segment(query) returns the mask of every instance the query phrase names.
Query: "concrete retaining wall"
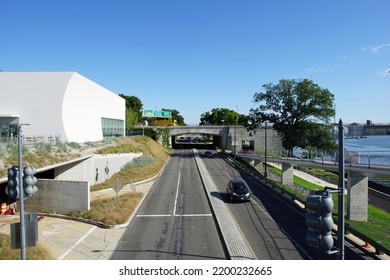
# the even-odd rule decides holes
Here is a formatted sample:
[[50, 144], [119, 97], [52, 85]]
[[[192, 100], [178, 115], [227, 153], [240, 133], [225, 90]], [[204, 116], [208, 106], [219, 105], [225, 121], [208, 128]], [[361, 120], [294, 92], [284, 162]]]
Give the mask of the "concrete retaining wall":
[[38, 192], [24, 201], [25, 211], [28, 212], [46, 212], [50, 213], [52, 212], [64, 214], [74, 211], [86, 211], [90, 209], [90, 190], [89, 183], [84, 181], [68, 181], [45, 179], [39, 179], [37, 183]]
[[135, 158], [142, 156], [142, 153], [126, 153], [124, 154], [118, 154], [96, 155], [82, 162], [80, 162], [70, 167], [68, 166], [63, 166], [56, 168], [55, 173], [55, 179], [64, 180], [87, 181], [91, 186], [104, 181], [120, 170], [126, 163], [131, 162]]
[[64, 214], [74, 211], [88, 211], [90, 208], [90, 186], [104, 181], [119, 171], [126, 164], [136, 158], [142, 156], [142, 153], [127, 153], [124, 154], [95, 155], [85, 160], [59, 166], [54, 169], [55, 179], [39, 179], [37, 183], [38, 191], [34, 196], [25, 200], [25, 210], [28, 212], [54, 212]]

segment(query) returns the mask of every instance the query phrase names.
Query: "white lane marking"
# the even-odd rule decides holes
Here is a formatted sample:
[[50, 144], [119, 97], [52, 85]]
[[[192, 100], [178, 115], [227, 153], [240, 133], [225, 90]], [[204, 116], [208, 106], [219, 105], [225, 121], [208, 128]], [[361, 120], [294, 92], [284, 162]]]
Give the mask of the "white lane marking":
[[179, 172], [179, 173], [176, 189], [175, 201], [174, 206], [173, 215], [176, 215], [176, 210], [178, 198], [180, 184], [181, 172]]
[[137, 217], [170, 217], [212, 217], [212, 214], [175, 214], [161, 215], [157, 214], [153, 215], [147, 215], [139, 214], [141, 215], [137, 215]]
[[62, 260], [72, 251], [82, 242], [98, 227], [94, 226], [87, 232], [87, 233], [72, 246], [67, 250], [59, 257], [58, 256], [57, 260]]

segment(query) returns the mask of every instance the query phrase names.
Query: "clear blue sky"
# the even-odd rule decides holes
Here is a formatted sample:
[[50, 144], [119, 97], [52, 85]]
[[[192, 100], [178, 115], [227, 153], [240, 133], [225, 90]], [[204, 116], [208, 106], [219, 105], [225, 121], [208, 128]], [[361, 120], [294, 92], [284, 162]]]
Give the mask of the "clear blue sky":
[[375, 123], [390, 123], [390, 1], [386, 0], [283, 0], [269, 1], [253, 0], [69, 0], [0, 0], [0, 70], [12, 72], [27, 71], [75, 71], [113, 92], [137, 96], [147, 109], [173, 108], [179, 111], [188, 125], [198, 123], [201, 114], [215, 108], [229, 108], [243, 114], [248, 114], [250, 108], [256, 106], [252, 101], [254, 93], [263, 90], [262, 85], [268, 83], [276, 84], [279, 80], [308, 78], [334, 94], [337, 114], [336, 118], [346, 122], [364, 122], [369, 118]]

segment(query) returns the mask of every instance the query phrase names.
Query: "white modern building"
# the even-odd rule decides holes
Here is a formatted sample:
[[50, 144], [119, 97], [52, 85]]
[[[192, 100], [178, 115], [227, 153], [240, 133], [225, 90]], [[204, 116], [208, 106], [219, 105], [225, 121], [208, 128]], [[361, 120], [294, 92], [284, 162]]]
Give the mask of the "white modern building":
[[76, 142], [81, 143], [89, 141], [100, 141], [106, 136], [125, 136], [125, 100], [116, 94], [75, 72], [0, 72], [0, 135], [4, 138], [15, 136], [18, 124], [22, 124], [22, 134], [25, 139], [34, 139], [38, 137], [53, 139], [54, 137], [62, 142]]

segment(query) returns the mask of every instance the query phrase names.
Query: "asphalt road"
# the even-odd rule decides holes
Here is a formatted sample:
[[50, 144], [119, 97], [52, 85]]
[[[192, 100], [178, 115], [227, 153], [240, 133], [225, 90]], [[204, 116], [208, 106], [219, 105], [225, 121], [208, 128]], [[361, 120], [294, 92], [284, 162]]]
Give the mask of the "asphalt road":
[[[133, 260], [187, 259], [191, 260], [200, 259], [229, 259], [224, 241], [218, 227], [204, 189], [194, 157], [191, 150], [175, 150], [162, 174], [156, 181], [123, 235], [111, 258], [118, 260]], [[257, 181], [240, 169], [233, 166], [222, 156], [216, 155], [212, 158], [202, 157], [203, 162], [219, 193], [218, 197], [225, 203], [227, 211], [238, 226], [246, 242], [257, 259], [274, 260], [337, 259], [337, 254], [328, 255], [320, 253], [306, 245], [305, 238], [306, 233], [305, 216], [303, 212]], [[233, 178], [240, 178], [246, 181], [253, 195], [250, 202], [242, 203], [230, 202], [226, 195], [226, 188], [228, 181]], [[362, 253], [346, 247], [345, 259], [364, 259]]]
[[[225, 202], [251, 247], [257, 259], [270, 260], [300, 260], [309, 258], [305, 253], [283, 229], [280, 225], [279, 219], [290, 221], [296, 228], [296, 223], [301, 221], [295, 217], [298, 215], [292, 207], [284, 203], [267, 192], [261, 186], [245, 173], [241, 172], [228, 163], [224, 158], [215, 157], [205, 162], [209, 173], [218, 187], [221, 196]], [[226, 187], [230, 179], [242, 179], [246, 181], [252, 192], [252, 199], [248, 202], [230, 202], [226, 194]]]
[[193, 155], [191, 150], [175, 150], [163, 172], [153, 185], [147, 196], [123, 235], [111, 259], [118, 260], [158, 260], [187, 259], [194, 260], [217, 259], [222, 260], [227, 258], [226, 251], [219, 232], [201, 181]]
[[[281, 196], [272, 191], [258, 181], [254, 179], [245, 172], [233, 166], [223, 157], [214, 157], [213, 160], [206, 163], [207, 168], [214, 181], [219, 189], [224, 200], [242, 231], [256, 256], [257, 259], [274, 260], [303, 260], [307, 259], [324, 260], [337, 260], [337, 254], [326, 254], [319, 252], [315, 249], [306, 245], [305, 239], [307, 230], [304, 213], [297, 207], [281, 198]], [[252, 194], [252, 198], [250, 202], [242, 203], [231, 203], [225, 194], [227, 182], [233, 178], [239, 178], [244, 180], [251, 189]], [[352, 260], [360, 260], [368, 258], [364, 254], [346, 242], [345, 249], [345, 259]]]

